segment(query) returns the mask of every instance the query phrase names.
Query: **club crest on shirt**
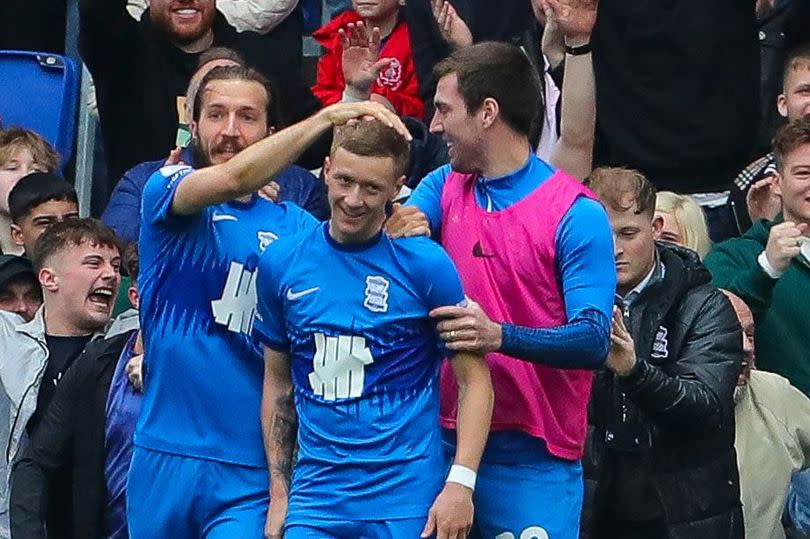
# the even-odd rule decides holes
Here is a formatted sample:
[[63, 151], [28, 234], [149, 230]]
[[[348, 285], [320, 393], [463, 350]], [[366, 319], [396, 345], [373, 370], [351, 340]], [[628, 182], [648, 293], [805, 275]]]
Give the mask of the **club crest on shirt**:
[[262, 253], [268, 246], [279, 238], [279, 236], [272, 232], [266, 231], [258, 231], [257, 235], [259, 243], [259, 249]]
[[363, 305], [373, 312], [387, 312], [388, 308], [388, 297], [389, 281], [381, 276], [367, 276], [365, 282], [366, 282], [365, 297]]
[[668, 329], [660, 325], [657, 332], [651, 353], [651, 357], [658, 359], [664, 359], [668, 357]]
[[402, 65], [396, 58], [392, 58], [388, 66], [382, 71], [381, 71], [377, 81], [379, 85], [389, 88], [394, 91], [398, 90], [402, 84]]

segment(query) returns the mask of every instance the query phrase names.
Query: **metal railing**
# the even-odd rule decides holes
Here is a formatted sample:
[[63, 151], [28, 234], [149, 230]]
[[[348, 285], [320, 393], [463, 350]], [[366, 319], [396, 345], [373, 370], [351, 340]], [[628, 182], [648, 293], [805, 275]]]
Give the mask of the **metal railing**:
[[75, 170], [74, 185], [77, 192], [80, 216], [85, 217], [90, 215], [93, 181], [94, 152], [96, 140], [96, 117], [90, 112], [88, 103], [92, 85], [90, 74], [80, 58], [78, 42], [79, 30], [79, 0], [67, 0], [67, 14], [65, 51], [66, 55], [76, 60], [81, 66], [81, 89], [79, 95], [78, 118], [75, 160]]

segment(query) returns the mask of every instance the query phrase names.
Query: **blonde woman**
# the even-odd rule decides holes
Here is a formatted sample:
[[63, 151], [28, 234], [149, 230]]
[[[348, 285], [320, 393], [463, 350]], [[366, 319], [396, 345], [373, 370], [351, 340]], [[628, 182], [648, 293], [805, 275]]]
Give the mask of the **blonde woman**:
[[703, 259], [710, 249], [711, 245], [705, 216], [702, 209], [691, 197], [668, 191], [661, 191], [657, 195], [655, 216], [663, 218], [663, 225], [656, 239], [675, 243], [691, 249], [698, 253], [699, 257]]

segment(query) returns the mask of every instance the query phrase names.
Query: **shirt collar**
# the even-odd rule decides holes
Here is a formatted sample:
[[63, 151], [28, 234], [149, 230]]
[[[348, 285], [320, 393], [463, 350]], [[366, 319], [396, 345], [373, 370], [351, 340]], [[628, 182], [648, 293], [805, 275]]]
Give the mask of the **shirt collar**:
[[665, 272], [665, 268], [658, 255], [657, 250], [656, 251], [654, 264], [650, 271], [641, 282], [637, 285], [627, 294], [622, 299], [623, 303], [627, 306], [635, 302], [642, 292], [652, 283], [663, 279]]

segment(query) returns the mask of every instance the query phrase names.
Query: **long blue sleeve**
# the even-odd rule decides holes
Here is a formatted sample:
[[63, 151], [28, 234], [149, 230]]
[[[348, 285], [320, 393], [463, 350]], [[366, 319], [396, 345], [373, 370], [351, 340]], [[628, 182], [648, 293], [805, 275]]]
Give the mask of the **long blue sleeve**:
[[[616, 286], [612, 233], [607, 215], [600, 203], [584, 197], [577, 199], [562, 220], [556, 234], [557, 262], [556, 270], [562, 288], [568, 323], [552, 328], [534, 328], [504, 323], [501, 352], [520, 359], [559, 368], [600, 368], [605, 360], [609, 346], [611, 316]], [[478, 180], [475, 187], [476, 200], [480, 207], [493, 211], [500, 211], [520, 201], [553, 175], [554, 169], [531, 154], [522, 167], [502, 177]], [[431, 172], [415, 190], [408, 203], [417, 207], [428, 217], [434, 237], [441, 226], [441, 194], [450, 171], [449, 165]]]
[[445, 165], [433, 171], [423, 178], [414, 190], [406, 203], [407, 206], [415, 206], [428, 218], [433, 236], [436, 237], [441, 227], [441, 198], [444, 185], [451, 171], [450, 165]]
[[616, 279], [613, 262], [613, 245], [611, 231], [606, 213], [598, 202], [580, 197], [562, 220], [557, 234], [558, 272], [561, 280], [568, 322], [561, 326], [550, 328], [533, 328], [504, 324], [501, 352], [516, 358], [557, 368], [600, 368], [604, 363], [609, 347], [611, 313], [615, 295]]

